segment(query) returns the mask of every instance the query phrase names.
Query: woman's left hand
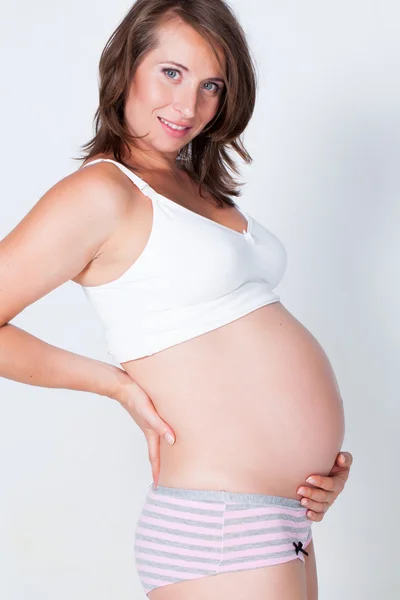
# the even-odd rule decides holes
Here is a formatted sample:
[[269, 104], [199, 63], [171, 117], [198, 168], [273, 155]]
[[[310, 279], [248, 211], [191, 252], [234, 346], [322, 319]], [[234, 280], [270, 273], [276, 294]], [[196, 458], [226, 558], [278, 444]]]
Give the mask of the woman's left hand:
[[348, 478], [353, 458], [349, 452], [342, 452], [337, 455], [335, 463], [329, 475], [330, 476], [312, 475], [305, 480], [313, 486], [311, 487], [302, 485], [298, 488], [297, 493], [302, 496], [301, 503], [308, 509], [306, 514], [309, 519], [313, 521], [322, 521], [324, 515], [342, 491]]

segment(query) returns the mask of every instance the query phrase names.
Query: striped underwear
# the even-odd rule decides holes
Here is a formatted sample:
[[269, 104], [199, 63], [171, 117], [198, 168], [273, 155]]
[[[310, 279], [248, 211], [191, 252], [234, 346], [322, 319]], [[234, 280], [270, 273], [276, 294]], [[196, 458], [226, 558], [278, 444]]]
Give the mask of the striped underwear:
[[146, 596], [154, 589], [166, 585], [229, 572], [251, 569], [282, 563], [298, 558], [304, 562], [305, 550], [312, 538], [311, 522], [306, 516], [307, 510], [295, 499], [260, 494], [207, 490], [172, 488], [159, 485], [156, 489], [152, 481], [135, 530], [135, 559], [137, 571]]

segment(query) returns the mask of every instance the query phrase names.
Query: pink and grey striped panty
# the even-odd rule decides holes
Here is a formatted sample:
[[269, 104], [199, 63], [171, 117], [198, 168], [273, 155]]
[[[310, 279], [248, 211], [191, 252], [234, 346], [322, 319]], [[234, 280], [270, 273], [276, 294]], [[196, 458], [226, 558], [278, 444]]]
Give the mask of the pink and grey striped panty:
[[149, 487], [148, 493], [135, 530], [135, 559], [139, 577], [146, 595], [155, 588], [184, 581], [230, 572], [258, 568], [285, 562], [298, 558], [303, 561], [307, 546], [312, 539], [311, 522], [306, 516], [307, 509], [294, 499], [269, 495], [211, 490], [184, 489], [161, 486], [154, 488], [153, 481]]

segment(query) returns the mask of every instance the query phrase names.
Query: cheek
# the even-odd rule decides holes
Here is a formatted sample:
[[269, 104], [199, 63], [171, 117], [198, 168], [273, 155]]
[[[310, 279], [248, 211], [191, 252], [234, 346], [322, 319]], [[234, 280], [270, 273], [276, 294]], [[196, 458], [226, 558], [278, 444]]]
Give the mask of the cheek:
[[164, 85], [161, 81], [149, 79], [140, 87], [140, 94], [139, 101], [144, 104], [149, 108], [156, 108], [171, 103], [173, 100], [173, 91], [170, 86]]
[[[208, 122], [213, 119], [218, 110], [219, 104], [219, 99], [206, 99], [203, 104], [202, 109], [202, 115], [205, 121]], [[200, 105], [201, 107], [201, 102]]]

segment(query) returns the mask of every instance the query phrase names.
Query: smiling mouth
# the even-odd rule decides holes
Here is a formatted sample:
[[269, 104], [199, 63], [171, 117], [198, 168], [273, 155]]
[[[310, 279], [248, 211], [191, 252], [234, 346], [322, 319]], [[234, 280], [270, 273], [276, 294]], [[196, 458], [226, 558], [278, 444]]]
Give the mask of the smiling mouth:
[[191, 127], [187, 126], [180, 126], [172, 122], [166, 120], [161, 117], [158, 117], [159, 120], [172, 129], [178, 131], [183, 131], [191, 129]]

